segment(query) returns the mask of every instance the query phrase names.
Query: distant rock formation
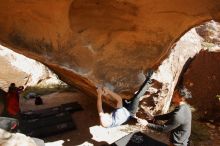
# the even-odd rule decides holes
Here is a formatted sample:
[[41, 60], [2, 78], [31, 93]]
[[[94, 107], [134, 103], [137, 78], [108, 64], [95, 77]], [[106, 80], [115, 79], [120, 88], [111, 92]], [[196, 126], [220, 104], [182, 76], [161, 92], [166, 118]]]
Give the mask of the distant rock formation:
[[1, 75], [0, 82], [0, 88], [7, 92], [9, 86], [12, 82], [19, 86], [23, 85], [24, 86], [35, 86], [39, 85], [43, 86], [58, 85], [64, 85], [65, 83], [58, 78], [57, 75], [50, 71], [50, 69], [41, 63], [14, 52], [7, 48], [0, 45], [0, 66], [1, 64], [2, 68], [0, 71], [0, 77]]

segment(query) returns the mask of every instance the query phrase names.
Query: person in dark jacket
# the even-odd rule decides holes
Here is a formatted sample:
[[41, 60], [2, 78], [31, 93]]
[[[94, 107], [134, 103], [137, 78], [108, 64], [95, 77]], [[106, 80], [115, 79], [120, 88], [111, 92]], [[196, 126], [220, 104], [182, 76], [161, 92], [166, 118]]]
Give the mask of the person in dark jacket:
[[43, 100], [42, 99], [38, 94], [35, 99], [35, 105], [42, 105], [43, 104]]
[[169, 142], [170, 140], [170, 146], [187, 146], [189, 142], [189, 138], [191, 133], [191, 122], [192, 118], [191, 111], [190, 107], [187, 104], [185, 100], [189, 98], [192, 98], [190, 91], [184, 87], [176, 90], [175, 90], [173, 95], [172, 102], [176, 107], [172, 112], [162, 115], [154, 116], [152, 120], [151, 118], [151, 121], [163, 120], [167, 120], [168, 121], [161, 125], [147, 122], [147, 121], [141, 119], [140, 118], [138, 122], [143, 125], [146, 126], [151, 129], [161, 132], [170, 132], [170, 137]]

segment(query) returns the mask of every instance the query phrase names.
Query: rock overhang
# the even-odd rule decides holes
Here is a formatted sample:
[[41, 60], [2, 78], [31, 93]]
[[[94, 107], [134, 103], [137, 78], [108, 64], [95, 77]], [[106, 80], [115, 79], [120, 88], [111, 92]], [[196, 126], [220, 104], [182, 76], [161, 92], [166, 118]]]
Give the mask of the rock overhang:
[[102, 0], [46, 1], [29, 1], [25, 0], [17, 1], [13, 1], [1, 0], [0, 9], [0, 41], [7, 46], [9, 46], [17, 52], [41, 62], [48, 66], [65, 81], [70, 84], [91, 95], [96, 95], [95, 89], [98, 84], [106, 86], [119, 93], [133, 93], [143, 81], [143, 75], [148, 68], [156, 68], [170, 52], [173, 44], [188, 30], [194, 26], [211, 19], [220, 20], [220, 2], [216, 1], [201, 0], [173, 1], [167, 0], [162, 2], [153, 0], [138, 0], [140, 1], [131, 0], [127, 1], [123, 0], [114, 0], [110, 1]]

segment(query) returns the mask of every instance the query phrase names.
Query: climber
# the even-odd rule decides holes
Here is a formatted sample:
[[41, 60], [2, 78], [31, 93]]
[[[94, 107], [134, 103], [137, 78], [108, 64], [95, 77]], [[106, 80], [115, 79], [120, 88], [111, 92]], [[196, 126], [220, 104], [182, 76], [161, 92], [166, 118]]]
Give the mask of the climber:
[[[113, 92], [106, 88], [98, 88], [97, 91], [98, 95], [97, 100], [97, 109], [99, 114], [100, 122], [103, 127], [113, 127], [118, 126], [126, 122], [130, 117], [134, 117], [135, 119], [137, 109], [139, 104], [139, 101], [140, 97], [147, 91], [144, 91], [148, 88], [150, 81], [151, 83], [150, 77], [152, 76], [153, 72], [154, 71], [150, 69], [147, 73], [146, 78], [144, 82], [140, 88], [135, 94], [133, 98], [128, 102], [123, 102], [121, 96]], [[102, 106], [102, 97], [105, 96], [109, 96], [113, 98], [117, 101], [116, 108], [112, 113], [104, 113]]]

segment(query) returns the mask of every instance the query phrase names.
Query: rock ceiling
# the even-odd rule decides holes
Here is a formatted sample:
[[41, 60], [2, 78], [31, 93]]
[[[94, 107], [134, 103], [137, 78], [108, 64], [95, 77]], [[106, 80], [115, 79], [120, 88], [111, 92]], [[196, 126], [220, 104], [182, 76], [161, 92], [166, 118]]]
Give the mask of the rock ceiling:
[[209, 20], [213, 20], [220, 21], [220, 1], [214, 0], [178, 0], [174, 1], [170, 0], [77, 0], [46, 0], [40, 0], [36, 1], [32, 0], [0, 0], [0, 43], [11, 48], [15, 51], [31, 58], [38, 60], [46, 65], [59, 75], [61, 79], [70, 84], [91, 95], [95, 95], [95, 86], [100, 85], [104, 85], [118, 92], [134, 91], [143, 81], [142, 75], [149, 68], [157, 68], [163, 59], [169, 54], [171, 47], [186, 31], [195, 26]]

